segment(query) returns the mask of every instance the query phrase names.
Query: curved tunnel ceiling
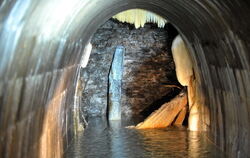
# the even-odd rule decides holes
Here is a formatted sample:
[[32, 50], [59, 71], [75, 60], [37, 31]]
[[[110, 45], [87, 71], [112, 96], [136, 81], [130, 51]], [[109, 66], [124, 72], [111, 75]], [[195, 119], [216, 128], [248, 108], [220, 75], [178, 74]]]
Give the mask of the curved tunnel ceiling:
[[65, 149], [70, 141], [70, 134], [74, 133], [74, 124], [72, 110], [80, 62], [84, 48], [91, 36], [99, 26], [112, 16], [121, 11], [136, 8], [145, 9], [156, 13], [165, 18], [177, 28], [186, 42], [194, 65], [195, 79], [194, 97], [199, 106], [197, 110], [200, 120], [198, 124], [200, 130], [206, 128], [212, 140], [233, 157], [243, 157], [249, 156], [250, 138], [250, 103], [249, 99], [250, 91], [250, 57], [249, 53], [250, 49], [250, 34], [249, 25], [250, 5], [248, 1], [240, 0], [213, 0], [196, 1], [172, 0], [83, 0], [48, 0], [44, 1], [28, 0], [11, 1], [2, 1], [0, 9], [0, 26], [1, 30], [0, 35], [0, 134], [1, 143], [0, 148], [1, 157], [61, 157], [63, 147]]

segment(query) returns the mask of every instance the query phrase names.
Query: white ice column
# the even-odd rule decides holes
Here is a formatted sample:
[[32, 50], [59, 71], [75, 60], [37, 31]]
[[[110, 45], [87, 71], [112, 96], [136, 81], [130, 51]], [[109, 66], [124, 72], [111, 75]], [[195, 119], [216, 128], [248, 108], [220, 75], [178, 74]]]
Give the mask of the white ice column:
[[109, 93], [108, 91], [109, 96], [108, 100], [109, 116], [109, 120], [120, 120], [121, 118], [121, 94], [122, 82], [123, 70], [123, 66], [124, 54], [125, 50], [123, 46], [117, 46], [116, 50], [113, 57], [111, 68], [109, 74]]

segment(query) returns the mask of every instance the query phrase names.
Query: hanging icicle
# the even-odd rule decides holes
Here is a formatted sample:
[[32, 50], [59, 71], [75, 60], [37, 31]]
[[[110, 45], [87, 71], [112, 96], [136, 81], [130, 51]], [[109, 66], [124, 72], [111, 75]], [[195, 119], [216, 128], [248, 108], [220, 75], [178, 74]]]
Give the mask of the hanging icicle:
[[157, 24], [159, 28], [163, 28], [167, 22], [165, 19], [158, 15], [154, 13], [141, 9], [132, 9], [116, 14], [118, 15], [113, 16], [113, 18], [118, 20], [122, 22], [125, 22], [136, 25], [135, 26], [135, 28], [144, 27], [145, 23], [149, 23], [149, 22]]

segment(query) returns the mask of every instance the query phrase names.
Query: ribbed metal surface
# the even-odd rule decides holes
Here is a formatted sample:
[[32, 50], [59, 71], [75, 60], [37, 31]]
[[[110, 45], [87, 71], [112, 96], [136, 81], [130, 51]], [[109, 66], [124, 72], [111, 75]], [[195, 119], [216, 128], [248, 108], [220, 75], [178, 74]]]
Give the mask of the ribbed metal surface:
[[245, 0], [168, 0], [47, 0], [40, 1], [36, 0], [5, 0], [0, 2], [0, 106], [0, 157], [60, 157], [66, 147], [73, 129], [73, 119], [72, 110], [78, 69], [84, 47], [95, 30], [106, 20], [115, 14], [126, 9], [137, 8], [147, 9], [164, 17], [175, 25], [181, 33], [191, 51], [191, 56], [195, 66], [196, 79], [201, 105], [200, 111], [202, 120], [200, 126], [208, 128], [209, 135], [219, 146], [233, 157], [249, 157], [250, 139], [250, 86], [250, 54], [250, 32], [249, 28], [250, 3]]

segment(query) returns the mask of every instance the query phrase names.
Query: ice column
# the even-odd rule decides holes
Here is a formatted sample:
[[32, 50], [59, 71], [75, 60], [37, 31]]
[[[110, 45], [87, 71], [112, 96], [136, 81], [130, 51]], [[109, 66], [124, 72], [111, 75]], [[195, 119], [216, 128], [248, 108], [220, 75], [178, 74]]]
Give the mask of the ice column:
[[123, 46], [117, 46], [116, 50], [114, 54], [112, 62], [111, 67], [109, 74], [109, 83], [108, 100], [108, 104], [109, 120], [120, 120], [121, 118], [121, 94], [122, 82], [123, 70], [123, 66], [124, 54], [125, 50]]

